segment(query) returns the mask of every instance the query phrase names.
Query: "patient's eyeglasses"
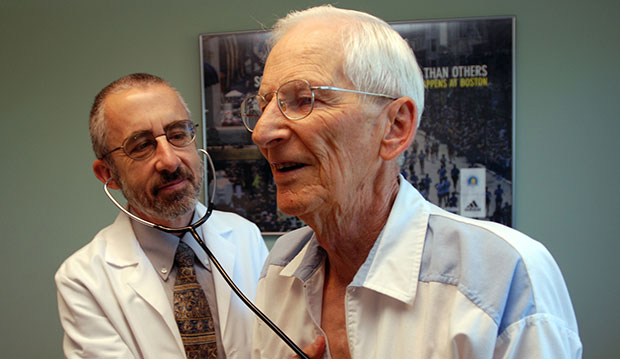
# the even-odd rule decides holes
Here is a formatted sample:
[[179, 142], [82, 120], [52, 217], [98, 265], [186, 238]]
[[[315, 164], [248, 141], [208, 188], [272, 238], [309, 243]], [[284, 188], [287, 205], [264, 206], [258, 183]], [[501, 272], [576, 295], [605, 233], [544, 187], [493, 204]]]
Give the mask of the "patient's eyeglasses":
[[122, 149], [125, 154], [132, 159], [139, 161], [144, 160], [152, 156], [157, 147], [157, 142], [156, 137], [162, 136], [166, 136], [167, 141], [175, 147], [180, 148], [188, 146], [195, 141], [196, 135], [195, 130], [198, 125], [189, 120], [179, 120], [171, 123], [164, 128], [165, 133], [156, 136], [151, 131], [144, 131], [135, 133], [128, 137], [123, 141], [122, 145], [111, 150], [102, 155], [101, 159], [118, 150]]
[[300, 120], [308, 116], [312, 111], [314, 106], [315, 90], [326, 90], [355, 93], [357, 94], [382, 97], [394, 100], [398, 97], [383, 94], [339, 88], [330, 86], [311, 86], [307, 80], [291, 80], [281, 85], [276, 91], [270, 92], [264, 95], [256, 94], [252, 94], [245, 98], [241, 104], [241, 114], [244, 125], [251, 132], [253, 132], [268, 103], [276, 96], [276, 102], [282, 114], [288, 119], [294, 121]]

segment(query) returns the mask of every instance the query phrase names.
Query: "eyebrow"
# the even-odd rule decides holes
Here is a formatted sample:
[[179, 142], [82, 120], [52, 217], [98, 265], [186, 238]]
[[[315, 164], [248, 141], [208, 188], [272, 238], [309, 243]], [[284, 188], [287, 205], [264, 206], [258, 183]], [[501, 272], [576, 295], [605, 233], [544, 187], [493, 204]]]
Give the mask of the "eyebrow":
[[148, 130], [141, 130], [130, 133], [126, 138], [125, 136], [125, 140], [132, 138], [135, 138], [144, 135], [153, 134], [153, 132]]
[[[135, 137], [146, 134], [153, 134], [153, 136], [155, 136], [152, 130], [139, 130], [131, 133], [126, 137], [125, 138], [127, 139], [133, 137]], [[173, 121], [168, 124], [163, 128], [164, 130], [164, 135], [170, 127], [181, 122], [186, 121], [190, 121], [189, 118], [184, 118], [182, 119]]]

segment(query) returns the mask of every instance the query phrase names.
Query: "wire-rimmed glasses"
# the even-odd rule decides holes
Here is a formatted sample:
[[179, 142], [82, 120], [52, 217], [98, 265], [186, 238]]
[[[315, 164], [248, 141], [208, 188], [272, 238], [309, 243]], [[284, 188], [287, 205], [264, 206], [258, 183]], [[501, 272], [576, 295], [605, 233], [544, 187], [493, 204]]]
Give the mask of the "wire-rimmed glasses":
[[143, 131], [132, 134], [123, 141], [122, 145], [111, 150], [102, 155], [101, 159], [118, 150], [122, 149], [125, 154], [132, 159], [140, 161], [148, 158], [153, 155], [157, 147], [157, 142], [156, 137], [165, 136], [168, 142], [175, 147], [180, 148], [188, 146], [195, 141], [196, 135], [195, 129], [199, 125], [189, 120], [180, 120], [168, 124], [164, 129], [165, 133], [160, 135], [155, 136], [151, 131]]
[[313, 111], [315, 96], [314, 90], [327, 90], [354, 93], [364, 95], [384, 97], [393, 100], [398, 98], [390, 95], [326, 86], [311, 86], [307, 80], [297, 79], [286, 82], [275, 91], [263, 95], [257, 94], [252, 94], [245, 98], [241, 104], [241, 117], [246, 128], [252, 133], [256, 125], [268, 103], [276, 96], [276, 102], [282, 114], [288, 119], [294, 121], [300, 120], [308, 116]]

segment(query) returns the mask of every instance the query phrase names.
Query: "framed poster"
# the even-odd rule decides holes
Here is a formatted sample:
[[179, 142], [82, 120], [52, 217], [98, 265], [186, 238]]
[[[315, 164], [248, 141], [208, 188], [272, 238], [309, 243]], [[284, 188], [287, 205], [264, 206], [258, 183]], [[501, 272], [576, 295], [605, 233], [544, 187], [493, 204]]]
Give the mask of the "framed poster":
[[[513, 182], [514, 174], [515, 18], [511, 17], [480, 18], [399, 22], [391, 24], [411, 45], [422, 70], [426, 87], [424, 112], [415, 140], [406, 152], [401, 172], [428, 200], [452, 212], [512, 225]], [[256, 223], [264, 234], [277, 234], [297, 228], [303, 224], [299, 219], [285, 215], [277, 209], [275, 187], [269, 166], [253, 143], [250, 134], [243, 125], [239, 111], [241, 101], [259, 88], [264, 64], [269, 51], [267, 30], [226, 33], [203, 34], [199, 36], [203, 111], [203, 137], [216, 169], [216, 208], [237, 213]], [[484, 187], [484, 196], [476, 191], [478, 198], [467, 194], [467, 203], [461, 203], [461, 193], [467, 192], [469, 183]], [[461, 169], [484, 169], [482, 176], [461, 178]]]

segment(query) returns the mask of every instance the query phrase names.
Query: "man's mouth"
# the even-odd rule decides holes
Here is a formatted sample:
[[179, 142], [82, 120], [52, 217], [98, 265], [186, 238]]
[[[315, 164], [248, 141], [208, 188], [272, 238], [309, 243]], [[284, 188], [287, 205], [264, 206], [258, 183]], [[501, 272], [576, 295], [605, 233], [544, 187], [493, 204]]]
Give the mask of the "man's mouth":
[[304, 167], [307, 164], [292, 162], [284, 162], [282, 163], [273, 163], [272, 165], [275, 170], [281, 172], [287, 172]]
[[162, 184], [154, 189], [154, 194], [156, 195], [163, 191], [172, 190], [176, 189], [176, 187], [180, 184], [186, 180], [183, 178], [179, 178], [179, 179], [167, 182], [163, 184]]
[[156, 196], [163, 191], [173, 191], [184, 185], [185, 181], [193, 181], [192, 176], [184, 171], [179, 167], [176, 171], [172, 172], [165, 172], [161, 173], [160, 183], [156, 185], [153, 189], [153, 195]]
[[186, 179], [182, 178], [178, 178], [180, 179], [175, 180], [165, 183], [161, 186], [160, 185], [160, 189], [164, 189], [170, 187], [172, 187], [184, 181]]

